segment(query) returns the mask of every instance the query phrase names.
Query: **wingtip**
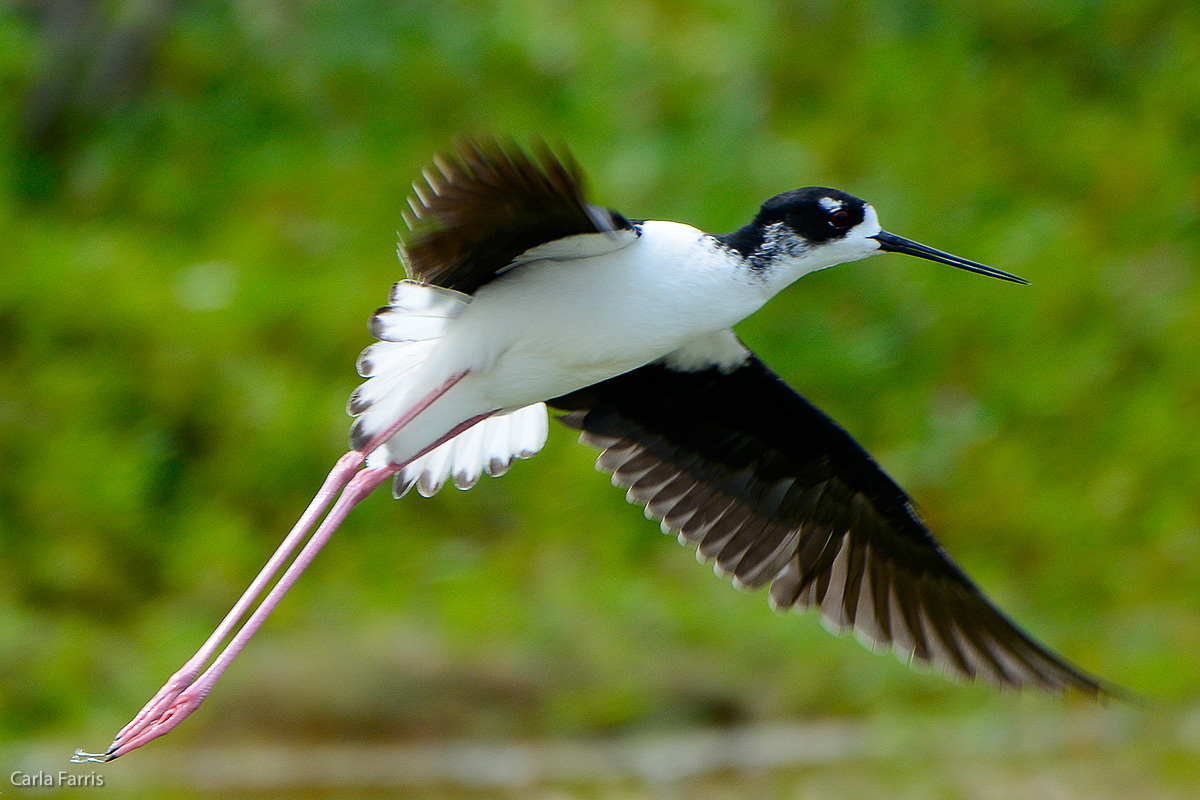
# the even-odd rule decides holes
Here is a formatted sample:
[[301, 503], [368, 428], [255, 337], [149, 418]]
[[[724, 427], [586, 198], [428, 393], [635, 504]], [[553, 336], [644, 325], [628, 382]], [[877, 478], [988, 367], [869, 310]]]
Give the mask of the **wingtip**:
[[1088, 698], [1104, 705], [1114, 702], [1141, 708], [1148, 708], [1153, 706], [1156, 702], [1154, 698], [1125, 688], [1119, 685], [1084, 673], [1079, 674], [1087, 680], [1087, 685], [1069, 687], [1066, 693], [1075, 694], [1082, 694]]

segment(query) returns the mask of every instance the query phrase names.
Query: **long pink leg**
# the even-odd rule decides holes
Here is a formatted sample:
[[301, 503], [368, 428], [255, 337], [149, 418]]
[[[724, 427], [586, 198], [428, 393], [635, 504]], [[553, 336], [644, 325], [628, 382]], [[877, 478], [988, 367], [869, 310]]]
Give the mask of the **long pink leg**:
[[[229, 613], [196, 654], [163, 686], [130, 723], [123, 727], [106, 753], [75, 752], [72, 762], [108, 761], [168, 732], [199, 706], [217, 680], [352, 509], [384, 481], [404, 467], [404, 463], [358, 471], [367, 456], [464, 377], [463, 373], [452, 377], [424, 398], [390, 427], [374, 437], [362, 451], [351, 451], [341, 457], [300, 519]], [[200, 676], [200, 670], [243, 617], [334, 497], [344, 489], [344, 493], [292, 565], [213, 664]], [[415, 459], [490, 415], [481, 415], [463, 423], [418, 454]]]
[[306, 510], [257, 576], [206, 642], [142, 709], [135, 718], [117, 734], [118, 740], [139, 726], [145, 719], [157, 717], [181, 691], [193, 683], [205, 665], [216, 653], [219, 647], [241, 621], [266, 586], [323, 513], [328, 505], [342, 490], [362, 465], [364, 458], [363, 454], [351, 451], [341, 457]]
[[271, 591], [209, 668], [193, 683], [180, 692], [150, 719], [117, 737], [102, 759], [107, 761], [129, 752], [170, 731], [199, 706], [228, 666], [258, 629], [354, 507], [402, 467], [394, 465], [364, 469], [353, 477], [327, 516]]

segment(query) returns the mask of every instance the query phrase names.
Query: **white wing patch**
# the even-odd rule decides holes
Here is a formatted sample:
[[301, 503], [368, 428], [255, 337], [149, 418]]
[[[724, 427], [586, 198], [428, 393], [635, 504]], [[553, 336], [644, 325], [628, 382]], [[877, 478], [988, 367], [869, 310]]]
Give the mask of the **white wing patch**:
[[434, 496], [450, 479], [457, 488], [464, 490], [473, 487], [483, 473], [496, 477], [505, 473], [517, 458], [530, 458], [542, 449], [548, 436], [548, 419], [545, 404], [538, 403], [488, 418], [413, 461], [394, 477], [393, 496], [400, 498], [415, 486], [420, 494], [426, 497]]

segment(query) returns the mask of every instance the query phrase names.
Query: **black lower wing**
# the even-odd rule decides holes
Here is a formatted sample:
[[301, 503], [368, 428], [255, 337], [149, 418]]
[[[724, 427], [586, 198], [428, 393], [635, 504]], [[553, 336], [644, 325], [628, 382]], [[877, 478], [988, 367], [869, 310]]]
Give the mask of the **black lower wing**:
[[827, 622], [839, 630], [852, 629], [871, 646], [894, 648], [902, 658], [935, 665], [946, 673], [1011, 688], [1036, 687], [1060, 692], [1072, 688], [1094, 696], [1113, 691], [1038, 644], [991, 604], [934, 539], [906, 495], [845, 430], [794, 391], [753, 355], [734, 370], [675, 371], [657, 362], [549, 402], [551, 406], [568, 412], [561, 420], [582, 431], [581, 441], [604, 449], [597, 464], [667, 529], [691, 544], [742, 587], [770, 586], [770, 599], [776, 608], [818, 608]]

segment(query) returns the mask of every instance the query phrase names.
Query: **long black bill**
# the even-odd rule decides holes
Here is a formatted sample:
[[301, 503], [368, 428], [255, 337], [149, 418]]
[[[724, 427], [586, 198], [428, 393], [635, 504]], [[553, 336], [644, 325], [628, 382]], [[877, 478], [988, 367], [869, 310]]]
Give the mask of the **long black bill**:
[[953, 266], [968, 271], [1026, 285], [1030, 282], [1014, 275], [940, 251], [887, 232], [881, 232], [872, 237], [879, 241], [881, 251], [902, 253]]

